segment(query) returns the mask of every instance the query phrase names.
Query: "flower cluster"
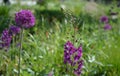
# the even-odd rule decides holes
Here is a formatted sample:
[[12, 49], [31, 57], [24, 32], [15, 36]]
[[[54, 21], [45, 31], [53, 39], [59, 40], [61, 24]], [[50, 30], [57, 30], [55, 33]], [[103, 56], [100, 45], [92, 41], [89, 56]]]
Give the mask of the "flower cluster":
[[10, 44], [12, 40], [12, 37], [18, 34], [19, 32], [20, 34], [21, 28], [29, 28], [33, 26], [34, 26], [35, 22], [35, 18], [31, 11], [29, 10], [22, 10], [18, 12], [15, 14], [15, 21], [17, 26], [11, 25], [13, 26], [9, 26], [11, 27], [7, 30], [5, 29], [2, 34], [1, 39], [0, 47], [3, 48], [9, 48]]
[[21, 30], [19, 27], [12, 25], [9, 29], [10, 34], [15, 36], [16, 34], [20, 33], [20, 29]]
[[10, 34], [9, 35], [9, 30], [5, 29], [2, 34], [1, 39], [2, 43], [0, 43], [0, 46], [3, 48], [9, 48], [11, 42], [11, 38], [12, 38]]
[[14, 36], [19, 33], [20, 33], [20, 28], [16, 26], [12, 26], [14, 25], [10, 26], [10, 28], [8, 29], [3, 30], [3, 32], [1, 38], [2, 43], [0, 43], [1, 48], [5, 48], [8, 49], [12, 40], [13, 34]]
[[111, 25], [107, 24], [104, 26], [104, 30], [110, 30], [112, 28]]
[[82, 46], [81, 46], [77, 48], [75, 48], [73, 44], [69, 41], [64, 45], [64, 63], [66, 64], [70, 64], [72, 67], [77, 66], [77, 68], [74, 68], [74, 72], [76, 75], [80, 75], [81, 74], [82, 64], [83, 66], [83, 61], [81, 60], [82, 54]]
[[106, 16], [102, 16], [100, 19], [101, 22], [108, 23], [108, 17]]
[[112, 29], [111, 25], [107, 22], [109, 21], [107, 16], [102, 16], [100, 19], [100, 21], [104, 23], [105, 24], [103, 28], [105, 29], [103, 30], [108, 30]]
[[18, 12], [15, 14], [15, 19], [16, 25], [22, 28], [29, 28], [33, 26], [34, 26], [35, 22], [35, 18], [31, 11], [29, 10], [22, 10]]

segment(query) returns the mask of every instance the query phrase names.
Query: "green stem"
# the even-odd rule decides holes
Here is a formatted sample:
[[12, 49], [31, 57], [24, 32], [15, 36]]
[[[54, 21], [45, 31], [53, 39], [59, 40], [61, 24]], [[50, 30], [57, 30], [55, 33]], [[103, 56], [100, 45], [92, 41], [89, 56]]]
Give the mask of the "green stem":
[[73, 24], [74, 32], [74, 36], [73, 34], [74, 38], [73, 41], [73, 45], [75, 45], [75, 37], [76, 33], [75, 32], [75, 28]]
[[[13, 41], [12, 48], [13, 50], [11, 55], [12, 59], [10, 60], [14, 60], [15, 63], [15, 50], [14, 52], [15, 48], [14, 50], [15, 40], [15, 36], [13, 36]], [[13, 53], [13, 57], [12, 55]]]
[[20, 76], [20, 67], [21, 59], [20, 61], [21, 55], [22, 47], [23, 35], [23, 27], [21, 30], [20, 41], [20, 45], [19, 56], [18, 69], [18, 76]]

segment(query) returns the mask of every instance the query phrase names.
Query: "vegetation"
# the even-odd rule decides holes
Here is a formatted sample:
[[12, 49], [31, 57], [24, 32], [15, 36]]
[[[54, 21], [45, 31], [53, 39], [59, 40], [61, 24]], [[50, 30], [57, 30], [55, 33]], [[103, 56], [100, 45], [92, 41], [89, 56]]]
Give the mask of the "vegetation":
[[[66, 64], [64, 64], [64, 46], [67, 41], [71, 41], [74, 45], [75, 47], [79, 47], [81, 43], [82, 47], [83, 51], [82, 50], [83, 56], [82, 54], [83, 66], [81, 76], [119, 76], [120, 74], [120, 60], [119, 62], [120, 57], [119, 52], [120, 54], [120, 42], [120, 37], [119, 39], [120, 33], [120, 25], [119, 27], [120, 22], [119, 7], [118, 7], [116, 2], [107, 5], [99, 3], [90, 2], [75, 0], [77, 1], [71, 1], [73, 0], [67, 1], [61, 2], [61, 3], [56, 0], [57, 1], [49, 1], [44, 3], [48, 3], [44, 6], [42, 5], [28, 6], [22, 6], [14, 5], [4, 6], [0, 6], [0, 34], [1, 36], [3, 30], [11, 25], [15, 25], [14, 19], [15, 13], [22, 9], [28, 9], [32, 11], [35, 16], [36, 20], [35, 26], [27, 30], [23, 30], [23, 41], [22, 45], [23, 45], [21, 56], [21, 76], [49, 76], [51, 72], [54, 76], [74, 76], [74, 73], [73, 75], [69, 72], [68, 71]], [[19, 37], [20, 35], [18, 34], [11, 43], [11, 45], [9, 51], [4, 51], [4, 49], [0, 49], [0, 76], [17, 76], [18, 72], [18, 66], [19, 42], [20, 38]], [[108, 30], [104, 30], [105, 23], [104, 23], [100, 21], [101, 16], [107, 16], [109, 20], [108, 22], [112, 27], [112, 29]], [[117, 13], [118, 11], [118, 14], [113, 15], [110, 13]]]

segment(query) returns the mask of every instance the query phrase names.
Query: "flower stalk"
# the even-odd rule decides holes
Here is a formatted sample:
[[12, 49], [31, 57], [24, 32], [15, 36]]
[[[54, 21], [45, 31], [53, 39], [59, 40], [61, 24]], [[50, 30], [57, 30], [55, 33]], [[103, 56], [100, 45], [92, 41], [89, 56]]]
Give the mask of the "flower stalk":
[[20, 76], [20, 71], [21, 65], [20, 67], [21, 63], [21, 55], [22, 47], [23, 35], [23, 29], [24, 31], [23, 27], [21, 30], [20, 39], [20, 46], [19, 55], [18, 68], [18, 76]]

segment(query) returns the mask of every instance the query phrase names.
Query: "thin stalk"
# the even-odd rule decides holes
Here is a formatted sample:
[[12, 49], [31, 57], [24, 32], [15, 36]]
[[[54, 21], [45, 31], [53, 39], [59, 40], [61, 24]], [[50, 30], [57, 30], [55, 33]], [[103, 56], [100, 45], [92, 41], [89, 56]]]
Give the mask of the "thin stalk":
[[23, 28], [21, 29], [20, 40], [20, 46], [19, 55], [18, 68], [18, 76], [20, 76], [20, 67], [21, 59], [20, 61], [21, 57], [22, 46], [23, 36]]
[[75, 38], [76, 40], [75, 34], [76, 36], [75, 26], [73, 24], [73, 29], [74, 27], [73, 32], [74, 30], [73, 37], [74, 35], [73, 41], [73, 45], [75, 45]]
[[14, 60], [15, 63], [15, 50], [14, 52], [15, 48], [14, 50], [15, 40], [15, 36], [13, 34], [13, 42], [12, 46], [13, 52], [12, 50], [13, 55], [13, 57], [11, 53], [11, 60]]

